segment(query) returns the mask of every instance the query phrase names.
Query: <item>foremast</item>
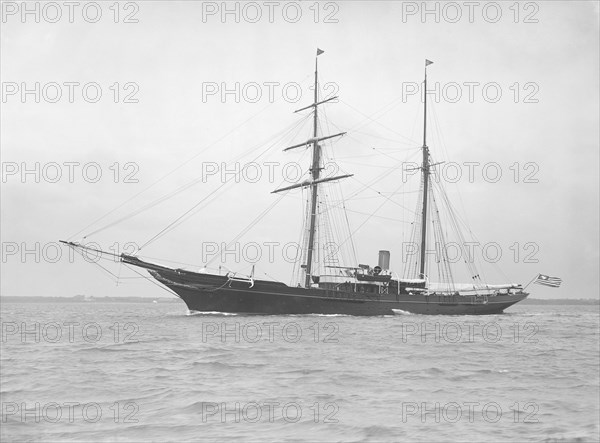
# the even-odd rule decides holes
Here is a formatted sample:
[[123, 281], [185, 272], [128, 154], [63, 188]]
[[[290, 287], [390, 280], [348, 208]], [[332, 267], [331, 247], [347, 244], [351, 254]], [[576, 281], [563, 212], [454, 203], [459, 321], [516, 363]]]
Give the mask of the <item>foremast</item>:
[[317, 141], [318, 129], [318, 57], [321, 51], [317, 48], [317, 54], [315, 58], [314, 93], [313, 132], [312, 155], [312, 165], [310, 170], [312, 178], [311, 193], [310, 216], [309, 238], [306, 268], [305, 283], [306, 288], [310, 287], [313, 266], [314, 244], [316, 225], [317, 213], [318, 181], [320, 174], [320, 158], [321, 156], [320, 147]]
[[318, 89], [318, 56], [324, 53], [322, 49], [317, 49], [315, 60], [314, 91], [314, 100], [312, 104], [295, 111], [297, 112], [313, 108], [313, 129], [312, 133], [313, 137], [309, 140], [303, 143], [288, 147], [284, 151], [292, 149], [312, 145], [312, 157], [310, 170], [311, 180], [276, 190], [273, 193], [299, 188], [310, 187], [310, 201], [308, 206], [309, 218], [310, 216], [307, 248], [305, 270], [305, 277], [304, 286], [310, 289], [312, 276], [314, 271], [314, 254], [318, 213], [318, 196], [319, 184], [352, 176], [351, 174], [332, 177], [321, 178], [320, 173], [323, 168], [321, 166], [321, 147], [319, 143], [324, 140], [344, 135], [345, 132], [332, 135], [318, 137], [318, 106], [337, 98], [337, 96], [319, 102]]

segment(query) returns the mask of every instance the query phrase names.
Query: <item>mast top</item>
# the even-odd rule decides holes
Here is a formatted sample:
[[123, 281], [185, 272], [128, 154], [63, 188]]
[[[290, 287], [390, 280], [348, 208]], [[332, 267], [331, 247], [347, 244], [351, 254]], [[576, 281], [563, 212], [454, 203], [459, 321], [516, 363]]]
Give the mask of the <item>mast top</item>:
[[428, 65], [433, 64], [433, 62], [427, 59], [425, 59], [425, 64], [424, 87], [423, 95], [424, 105], [424, 114], [423, 137], [423, 146], [424, 150], [427, 148], [426, 139], [427, 112], [427, 99], [426, 101], [427, 95], [427, 67]]

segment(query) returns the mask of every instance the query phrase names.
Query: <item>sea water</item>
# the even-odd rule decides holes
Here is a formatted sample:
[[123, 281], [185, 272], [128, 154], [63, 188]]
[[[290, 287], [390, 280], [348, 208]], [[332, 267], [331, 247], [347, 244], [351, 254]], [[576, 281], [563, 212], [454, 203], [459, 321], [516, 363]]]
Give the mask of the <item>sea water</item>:
[[383, 317], [317, 316], [252, 316], [189, 313], [183, 303], [3, 303], [1, 310], [2, 333], [1, 352], [1, 441], [477, 441], [599, 441], [599, 306], [563, 305], [516, 305], [500, 316], [440, 316], [402, 315]]

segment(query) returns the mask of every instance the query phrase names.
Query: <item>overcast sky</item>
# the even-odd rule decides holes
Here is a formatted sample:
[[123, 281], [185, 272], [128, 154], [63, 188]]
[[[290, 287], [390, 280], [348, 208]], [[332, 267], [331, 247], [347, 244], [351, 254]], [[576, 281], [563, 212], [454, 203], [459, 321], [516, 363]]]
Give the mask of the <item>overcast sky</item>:
[[[493, 245], [503, 253], [495, 264], [482, 261], [488, 283], [527, 282], [539, 272], [564, 279], [561, 289], [532, 286], [533, 298], [597, 298], [599, 293], [599, 11], [597, 2], [476, 2], [472, 9], [462, 3], [428, 2], [425, 16], [421, 2], [290, 2], [226, 3], [230, 11], [223, 15], [222, 2], [149, 2], [81, 4], [71, 8], [63, 3], [28, 3], [24, 16], [22, 3], [3, 2], [1, 27], [2, 295], [163, 296], [167, 293], [143, 279], [122, 279], [119, 285], [99, 267], [56, 247], [58, 239], [76, 240], [195, 180], [200, 181], [167, 201], [85, 239], [125, 253], [130, 241], [140, 246], [208, 195], [218, 197], [175, 229], [143, 248], [139, 255], [203, 266], [202, 248], [234, 239], [247, 225], [280, 197], [269, 192], [283, 184], [285, 162], [299, 162], [306, 170], [310, 155], [302, 148], [284, 153], [282, 149], [311, 137], [309, 114], [292, 112], [312, 102], [312, 80], [316, 47], [326, 51], [319, 58], [321, 96], [340, 95], [340, 101], [326, 105], [320, 124], [321, 134], [348, 131], [348, 135], [327, 147], [327, 161], [335, 161], [340, 173], [356, 174], [343, 183], [359, 263], [376, 264], [378, 249], [391, 250], [393, 268], [402, 275], [402, 243], [409, 241], [415, 187], [402, 187], [402, 166], [366, 191], [364, 187], [393, 166], [419, 159], [423, 109], [419, 94], [425, 58], [429, 59], [430, 115], [427, 144], [448, 180], [448, 192], [481, 245]], [[241, 248], [255, 241], [266, 255], [270, 241], [275, 263], [260, 260], [256, 275], [289, 282], [294, 266], [282, 258], [285, 243], [298, 241], [302, 223], [302, 191], [288, 193], [258, 224], [240, 239]], [[222, 161], [232, 167], [237, 160], [242, 167], [255, 160], [264, 175], [253, 184], [247, 176], [225, 186], [227, 192], [213, 194], [222, 184]], [[121, 265], [101, 262], [108, 270], [124, 278], [137, 276]], [[233, 270], [247, 271], [251, 262], [226, 263]], [[90, 229], [83, 228], [118, 207]]]

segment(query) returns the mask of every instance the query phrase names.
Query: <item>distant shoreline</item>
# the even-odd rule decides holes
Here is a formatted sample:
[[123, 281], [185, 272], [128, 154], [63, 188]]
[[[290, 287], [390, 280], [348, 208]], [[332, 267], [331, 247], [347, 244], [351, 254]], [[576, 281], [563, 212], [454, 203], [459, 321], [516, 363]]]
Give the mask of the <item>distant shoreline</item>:
[[92, 296], [88, 297], [84, 296], [62, 297], [40, 296], [0, 296], [0, 302], [42, 303], [152, 303], [155, 301], [158, 303], [167, 303], [180, 302], [181, 300], [175, 297], [159, 297], [155, 298], [149, 297], [94, 297]]
[[[21, 303], [152, 303], [155, 301], [158, 303], [178, 303], [182, 301], [174, 297], [160, 297], [156, 298], [148, 297], [98, 297], [78, 295], [79, 296], [67, 297], [24, 296], [0, 296], [0, 302]], [[567, 305], [600, 305], [600, 299], [545, 299], [527, 298], [518, 304]]]

